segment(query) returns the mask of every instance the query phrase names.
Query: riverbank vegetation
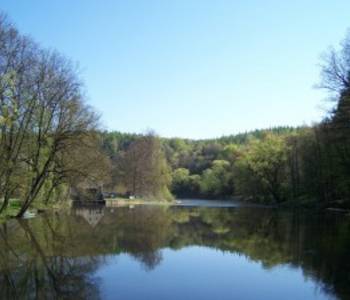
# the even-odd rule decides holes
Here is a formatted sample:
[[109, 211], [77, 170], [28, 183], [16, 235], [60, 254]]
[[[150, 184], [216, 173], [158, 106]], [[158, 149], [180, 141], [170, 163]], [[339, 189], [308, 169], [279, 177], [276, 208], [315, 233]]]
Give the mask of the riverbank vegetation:
[[[128, 134], [102, 131], [99, 125], [99, 116], [85, 103], [84, 90], [77, 72], [71, 62], [57, 52], [44, 49], [26, 36], [20, 34], [5, 15], [0, 15], [0, 215], [9, 212], [21, 218], [29, 208], [38, 205], [48, 205], [88, 190], [104, 190], [122, 195], [148, 199], [170, 200], [174, 197], [189, 198], [230, 198], [238, 196], [242, 199], [265, 203], [281, 204], [285, 203], [317, 205], [323, 207], [350, 207], [350, 36], [345, 40], [340, 51], [330, 50], [323, 60], [321, 87], [329, 91], [334, 102], [333, 108], [318, 125], [294, 128], [281, 127], [206, 140], [193, 140], [177, 138], [162, 138], [152, 133], [142, 134]], [[12, 213], [16, 202], [16, 212]]]

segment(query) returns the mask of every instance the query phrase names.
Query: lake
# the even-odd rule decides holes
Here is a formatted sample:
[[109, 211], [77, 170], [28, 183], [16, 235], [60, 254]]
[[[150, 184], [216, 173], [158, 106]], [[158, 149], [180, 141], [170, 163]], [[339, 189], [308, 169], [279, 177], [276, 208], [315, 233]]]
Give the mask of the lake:
[[133, 208], [79, 207], [67, 213], [46, 213], [32, 219], [22, 220], [12, 220], [0, 226], [0, 299], [240, 299], [292, 299], [350, 299], [350, 217], [336, 212], [322, 212], [288, 211], [259, 207], [244, 207], [212, 202], [185, 201], [179, 206], [172, 207], [154, 206], [137, 206]]

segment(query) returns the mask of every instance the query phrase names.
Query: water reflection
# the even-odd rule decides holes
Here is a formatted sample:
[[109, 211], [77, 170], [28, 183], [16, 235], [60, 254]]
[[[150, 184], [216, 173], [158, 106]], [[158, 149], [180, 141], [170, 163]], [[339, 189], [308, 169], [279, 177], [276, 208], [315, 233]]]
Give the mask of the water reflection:
[[[64, 252], [69, 252], [69, 247], [75, 247], [70, 240], [69, 232], [52, 224], [48, 218], [43, 218], [34, 226], [25, 220], [18, 221], [2, 225], [0, 232], [0, 287], [0, 299], [77, 299], [98, 298], [98, 290], [94, 281], [90, 280], [89, 276], [98, 266], [102, 262], [100, 258], [94, 256], [90, 256], [77, 258], [73, 256], [64, 254]], [[43, 226], [38, 233], [37, 228], [42, 226]]]
[[[0, 226], [0, 299], [94, 299], [103, 298], [103, 285], [104, 277], [95, 276], [101, 268], [107, 265], [111, 257], [121, 257], [126, 254], [138, 261], [145, 272], [150, 274], [167, 261], [167, 249], [180, 250], [179, 255], [185, 255], [185, 249], [195, 249], [195, 255], [201, 255], [201, 250], [191, 246], [200, 246], [206, 249], [215, 249], [231, 254], [242, 255], [252, 262], [258, 262], [266, 271], [282, 265], [287, 266], [286, 271], [301, 268], [303, 277], [316, 283], [320, 291], [319, 296], [348, 299], [350, 290], [350, 222], [349, 217], [330, 213], [314, 214], [286, 212], [271, 209], [253, 208], [209, 208], [179, 207], [169, 208], [153, 206], [149, 207], [124, 208], [112, 209], [96, 207], [74, 209], [70, 214], [58, 214], [46, 215], [30, 220], [12, 221]], [[219, 277], [230, 276], [234, 278], [238, 276], [236, 269], [232, 268], [224, 274], [213, 274]], [[179, 280], [168, 273], [169, 279], [174, 281]], [[228, 263], [232, 257], [224, 256]], [[186, 270], [191, 272], [191, 266], [186, 266]], [[272, 289], [275, 282], [269, 282]]]

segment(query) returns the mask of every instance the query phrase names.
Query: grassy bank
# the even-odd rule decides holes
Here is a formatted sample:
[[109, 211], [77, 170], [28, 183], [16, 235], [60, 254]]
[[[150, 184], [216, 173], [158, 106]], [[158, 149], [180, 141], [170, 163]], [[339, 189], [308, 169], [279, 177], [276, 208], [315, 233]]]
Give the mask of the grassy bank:
[[[70, 209], [71, 205], [71, 201], [60, 201], [62, 202], [57, 202], [45, 204], [41, 202], [34, 202], [28, 211], [30, 213], [40, 213], [45, 211], [60, 210], [65, 210]], [[10, 199], [8, 207], [1, 213], [0, 218], [0, 223], [2, 223], [8, 220], [9, 219], [16, 217], [21, 207], [21, 201], [17, 199]]]

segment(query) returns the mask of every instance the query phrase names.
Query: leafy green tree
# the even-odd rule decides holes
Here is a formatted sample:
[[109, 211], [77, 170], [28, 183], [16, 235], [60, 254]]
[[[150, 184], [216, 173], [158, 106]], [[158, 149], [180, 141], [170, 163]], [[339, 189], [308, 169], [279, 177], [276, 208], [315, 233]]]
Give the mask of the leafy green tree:
[[231, 196], [233, 192], [233, 186], [231, 170], [231, 166], [229, 162], [224, 160], [214, 160], [211, 168], [205, 170], [201, 177], [201, 181], [200, 186], [202, 194], [208, 197], [213, 197], [215, 198], [220, 197]]
[[190, 174], [188, 169], [183, 168], [179, 168], [175, 170], [174, 170], [172, 174], [172, 191], [176, 196], [180, 197], [188, 195], [190, 186]]
[[[3, 199], [0, 212], [4, 210], [8, 204], [11, 197], [19, 197], [22, 204], [17, 217], [21, 217], [32, 204], [46, 189], [56, 188], [60, 183], [65, 183], [63, 174], [68, 172], [72, 173], [72, 169], [68, 170], [64, 157], [69, 157], [75, 150], [84, 154], [86, 137], [96, 131], [98, 117], [91, 108], [87, 106], [82, 95], [80, 80], [70, 62], [58, 53], [41, 48], [29, 38], [20, 34], [4, 15], [0, 15], [0, 161], [0, 199]], [[81, 174], [85, 170], [74, 170]]]
[[250, 142], [242, 156], [240, 158], [239, 164], [241, 168], [245, 168], [248, 173], [253, 177], [254, 181], [258, 182], [265, 192], [265, 194], [269, 195], [275, 202], [279, 203], [285, 200], [285, 196], [286, 170], [287, 154], [289, 150], [284, 138], [272, 134], [268, 134], [263, 140], [254, 140]]

